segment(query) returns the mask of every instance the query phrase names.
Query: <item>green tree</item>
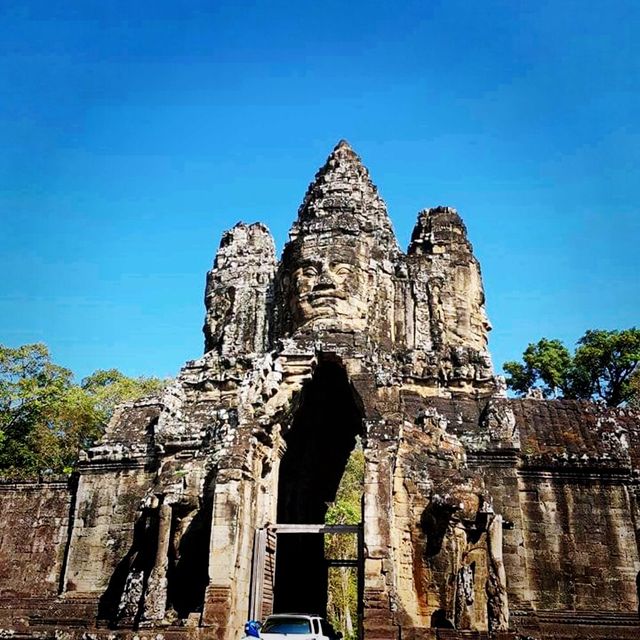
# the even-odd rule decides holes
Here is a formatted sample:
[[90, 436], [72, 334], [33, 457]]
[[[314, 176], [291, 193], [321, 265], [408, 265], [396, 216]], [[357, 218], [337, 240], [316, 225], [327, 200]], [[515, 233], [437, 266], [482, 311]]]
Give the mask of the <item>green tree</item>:
[[[358, 598], [357, 571], [352, 567], [341, 566], [330, 569], [329, 574], [327, 617], [335, 629], [341, 630], [345, 639], [349, 640], [356, 637]], [[362, 503], [365, 462], [363, 450], [358, 441], [347, 462], [334, 502], [330, 504], [325, 517], [325, 524], [359, 524], [362, 519]], [[333, 559], [357, 559], [358, 555], [357, 539], [355, 535], [332, 534], [325, 537], [325, 557]]]
[[14, 348], [0, 346], [0, 430], [2, 434], [2, 447], [0, 451], [0, 467], [13, 475], [34, 473], [61, 468], [64, 456], [61, 448], [59, 428], [56, 418], [65, 397], [72, 385], [72, 372], [52, 363], [47, 348], [44, 344], [30, 344]]
[[633, 374], [629, 384], [631, 392], [631, 396], [629, 400], [629, 405], [636, 410], [640, 410], [640, 369]]
[[103, 432], [106, 423], [119, 402], [135, 399], [160, 390], [164, 382], [155, 378], [130, 378], [115, 370], [97, 371], [79, 385], [74, 384], [72, 371], [53, 363], [46, 345], [39, 343], [12, 348], [0, 345], [0, 472], [7, 476], [24, 477], [44, 473], [58, 473], [72, 470], [80, 449], [89, 447]]
[[504, 364], [504, 369], [508, 375], [506, 381], [508, 387], [520, 395], [535, 387], [541, 388], [546, 398], [560, 395], [565, 398], [598, 399], [613, 407], [627, 403], [640, 404], [640, 330], [633, 328], [624, 330], [588, 330], [580, 339], [573, 355], [559, 340], [542, 339], [538, 343], [529, 345], [523, 354], [523, 362], [510, 361]]
[[615, 331], [588, 330], [579, 341], [573, 360], [573, 392], [576, 397], [597, 397], [605, 401], [608, 406], [618, 406], [632, 399], [634, 392], [632, 381], [640, 368], [640, 330], [635, 328]]
[[503, 365], [504, 370], [508, 373], [507, 384], [510, 388], [519, 393], [525, 393], [530, 389], [538, 384], [542, 390], [545, 397], [554, 397], [568, 389], [572, 358], [570, 352], [562, 342], [556, 339], [551, 340], [543, 338], [536, 343], [529, 344], [523, 354], [523, 363], [513, 361], [507, 362]]

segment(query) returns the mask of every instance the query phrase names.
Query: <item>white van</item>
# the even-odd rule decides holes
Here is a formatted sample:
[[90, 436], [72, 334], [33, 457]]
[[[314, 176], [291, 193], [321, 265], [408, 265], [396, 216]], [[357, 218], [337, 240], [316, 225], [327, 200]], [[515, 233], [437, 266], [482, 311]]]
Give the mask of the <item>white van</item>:
[[335, 632], [332, 626], [322, 617], [311, 614], [283, 614], [272, 614], [265, 619], [260, 629], [260, 638], [264, 640], [294, 640], [293, 635], [298, 640], [340, 640], [343, 635], [339, 632]]

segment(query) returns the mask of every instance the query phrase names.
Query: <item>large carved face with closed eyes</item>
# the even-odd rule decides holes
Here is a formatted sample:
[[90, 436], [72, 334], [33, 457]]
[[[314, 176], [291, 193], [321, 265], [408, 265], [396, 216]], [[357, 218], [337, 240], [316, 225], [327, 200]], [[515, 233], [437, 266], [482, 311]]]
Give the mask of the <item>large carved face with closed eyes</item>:
[[367, 288], [368, 279], [366, 246], [361, 243], [351, 243], [346, 239], [340, 239], [329, 245], [318, 242], [310, 242], [308, 239], [298, 252], [290, 271], [290, 306], [296, 328], [310, 326], [316, 329], [352, 329], [361, 330], [365, 327], [368, 303]]

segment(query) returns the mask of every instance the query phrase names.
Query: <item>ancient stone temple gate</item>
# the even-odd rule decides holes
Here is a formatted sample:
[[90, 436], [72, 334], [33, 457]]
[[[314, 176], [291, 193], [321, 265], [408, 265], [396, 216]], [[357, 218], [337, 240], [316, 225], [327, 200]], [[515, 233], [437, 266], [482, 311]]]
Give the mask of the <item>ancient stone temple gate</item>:
[[279, 262], [268, 230], [262, 224], [238, 224], [224, 235], [206, 286], [205, 355], [187, 364], [161, 397], [120, 407], [99, 444], [86, 453], [73, 480], [1, 485], [0, 628], [17, 637], [83, 636], [239, 638], [246, 618], [275, 610], [321, 610], [326, 604], [327, 567], [319, 532], [355, 442], [360, 440], [366, 464], [361, 524], [344, 533], [359, 536], [361, 635], [368, 640], [485, 637], [638, 639], [640, 423], [638, 416], [625, 409], [607, 411], [587, 402], [507, 399], [487, 353], [487, 321], [480, 270], [458, 213], [445, 207], [421, 211], [407, 252], [400, 251], [385, 206], [359, 159], [346, 142], [340, 142], [310, 185]]

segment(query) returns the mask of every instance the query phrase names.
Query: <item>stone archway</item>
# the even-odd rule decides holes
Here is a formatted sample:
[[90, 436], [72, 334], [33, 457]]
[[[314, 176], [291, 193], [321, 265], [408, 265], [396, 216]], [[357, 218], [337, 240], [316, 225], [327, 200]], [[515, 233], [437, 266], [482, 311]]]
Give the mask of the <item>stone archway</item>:
[[[357, 437], [362, 435], [362, 411], [358, 405], [357, 397], [342, 366], [334, 361], [320, 361], [312, 378], [305, 386], [290, 428], [284, 435], [286, 446], [280, 465], [278, 483], [277, 525], [320, 525], [324, 523], [328, 505], [333, 501]], [[309, 530], [301, 533], [290, 532], [278, 537], [274, 590], [274, 611], [286, 612], [307, 611], [326, 614], [328, 579], [328, 564], [325, 558], [324, 537], [322, 533], [314, 533]]]

